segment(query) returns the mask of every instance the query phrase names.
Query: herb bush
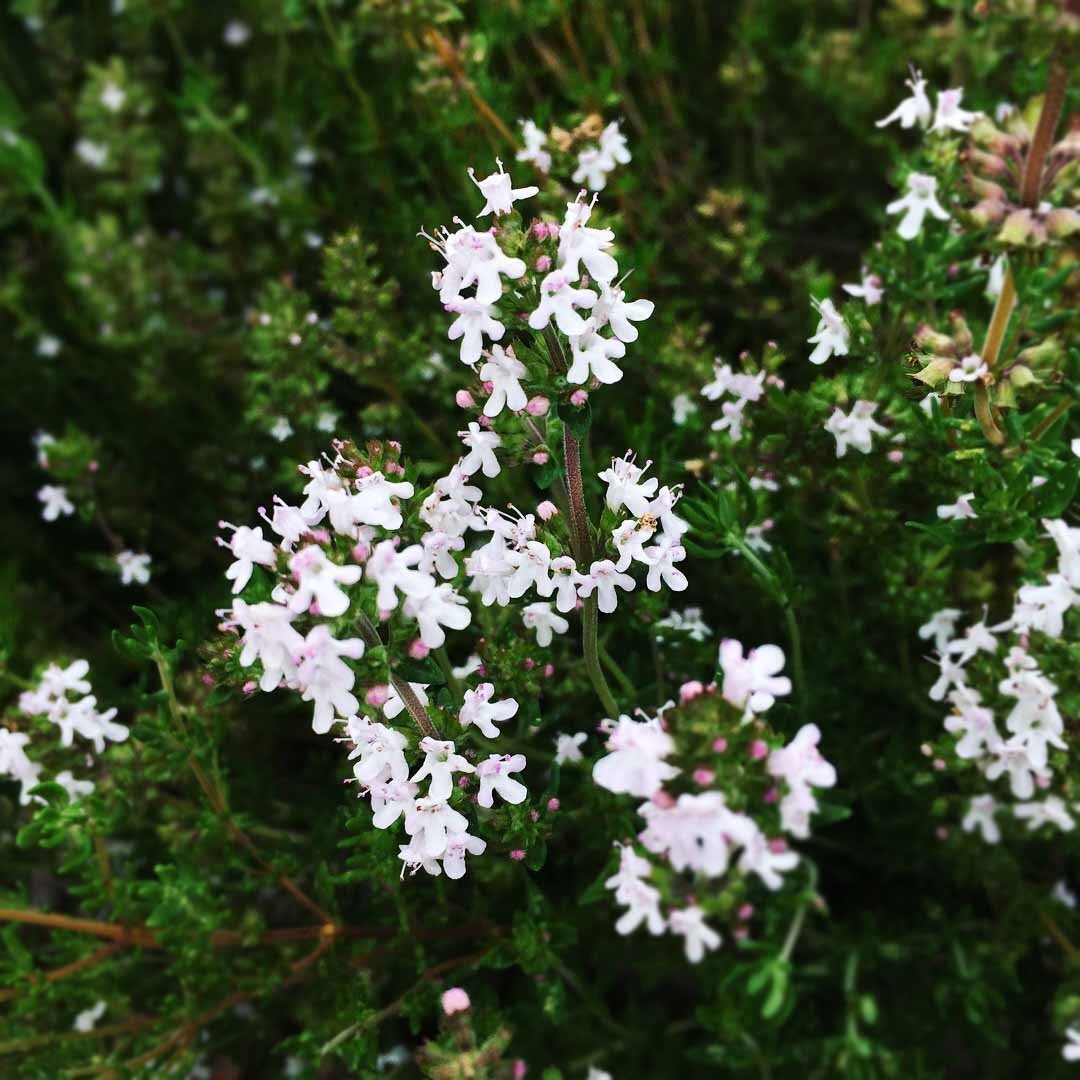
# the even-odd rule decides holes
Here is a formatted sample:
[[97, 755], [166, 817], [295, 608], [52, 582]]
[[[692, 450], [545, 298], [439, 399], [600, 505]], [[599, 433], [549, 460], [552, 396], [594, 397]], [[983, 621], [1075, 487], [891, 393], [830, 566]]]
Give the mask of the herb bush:
[[1076, 524], [1080, 140], [1075, 84], [1080, 14], [1072, 0], [667, 3], [254, 0], [221, 8], [172, 0], [14, 0], [0, 16], [0, 317], [5, 338], [0, 760], [2, 1069], [9, 1076], [610, 1077], [1052, 1077], [1080, 1061], [1076, 824], [1080, 770], [1070, 759], [1080, 693], [1080, 527]]

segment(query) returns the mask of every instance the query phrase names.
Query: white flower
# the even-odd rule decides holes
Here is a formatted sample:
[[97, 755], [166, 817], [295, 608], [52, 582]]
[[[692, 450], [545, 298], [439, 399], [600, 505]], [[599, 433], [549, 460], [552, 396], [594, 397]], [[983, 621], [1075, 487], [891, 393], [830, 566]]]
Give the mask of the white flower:
[[989, 300], [996, 300], [1000, 294], [1004, 285], [1006, 269], [1008, 265], [1007, 256], [999, 255], [990, 266], [986, 287], [984, 293]]
[[315, 544], [303, 548], [289, 559], [289, 569], [297, 581], [296, 590], [289, 599], [288, 605], [291, 611], [299, 613], [309, 610], [313, 602], [318, 605], [319, 613], [332, 618], [343, 614], [349, 607], [349, 596], [338, 586], [355, 584], [360, 580], [362, 571], [359, 566], [341, 566], [330, 561], [323, 550]]
[[405, 814], [405, 828], [420, 851], [430, 858], [437, 858], [446, 851], [450, 833], [460, 834], [467, 831], [468, 820], [444, 801], [426, 798], [417, 801]]
[[996, 821], [996, 815], [1000, 805], [992, 795], [983, 795], [972, 798], [967, 811], [961, 822], [962, 829], [966, 832], [980, 831], [984, 841], [991, 844], [997, 844], [1001, 838], [1001, 833]]
[[448, 331], [448, 338], [452, 341], [461, 339], [460, 358], [463, 363], [473, 365], [480, 359], [483, 349], [483, 340], [485, 335], [493, 341], [500, 341], [506, 329], [494, 316], [494, 309], [492, 305], [473, 298], [457, 298], [447, 304], [448, 309], [457, 314], [457, 318], [451, 325]]
[[38, 784], [42, 766], [33, 761], [26, 755], [24, 747], [29, 741], [29, 735], [21, 732], [13, 732], [0, 725], [0, 775], [10, 776], [21, 784], [20, 804], [25, 806], [31, 802], [30, 791]]
[[232, 47], [242, 47], [250, 38], [251, 32], [248, 26], [240, 20], [233, 19], [228, 22], [223, 33], [223, 39], [225, 43]]
[[582, 579], [572, 558], [568, 556], [560, 556], [550, 562], [551, 575], [550, 584], [539, 590], [542, 596], [549, 596], [555, 594], [557, 610], [562, 613], [569, 612], [577, 606], [578, 597], [577, 593], [578, 585]]
[[988, 372], [988, 367], [981, 357], [975, 354], [971, 354], [961, 359], [957, 365], [949, 373], [949, 380], [953, 382], [973, 382], [986, 376]]
[[1059, 558], [1058, 571], [1073, 588], [1080, 588], [1080, 528], [1071, 527], [1063, 520], [1042, 519], [1042, 523], [1058, 548]]
[[810, 298], [820, 317], [818, 325], [814, 335], [807, 339], [808, 343], [816, 345], [809, 358], [811, 363], [818, 365], [823, 364], [833, 355], [846, 356], [849, 349], [849, 331], [842, 317], [836, 309], [831, 300], [827, 298], [819, 302], [815, 298]]
[[635, 517], [641, 517], [650, 512], [648, 500], [655, 495], [659, 481], [654, 477], [642, 482], [641, 478], [651, 465], [650, 460], [642, 467], [636, 466], [636, 456], [628, 450], [623, 459], [612, 458], [610, 467], [598, 474], [598, 478], [607, 483], [606, 504], [610, 510], [618, 512], [624, 506]]
[[436, 582], [432, 576], [412, 568], [424, 559], [424, 551], [420, 545], [413, 545], [399, 552], [391, 539], [379, 543], [372, 551], [365, 565], [367, 579], [378, 584], [376, 604], [380, 611], [391, 611], [398, 605], [398, 591], [407, 597], [420, 598], [435, 590]]
[[77, 1014], [73, 1026], [73, 1030], [84, 1033], [92, 1032], [106, 1011], [107, 1005], [104, 1000], [99, 1000], [91, 1007]]
[[877, 434], [888, 434], [887, 430], [874, 419], [874, 414], [878, 406], [876, 402], [859, 400], [854, 403], [849, 415], [845, 415], [840, 408], [836, 408], [824, 426], [826, 431], [833, 435], [836, 440], [836, 452], [838, 458], [844, 456], [849, 446], [864, 454], [870, 453], [872, 446], [872, 435]]
[[1062, 799], [1052, 795], [1039, 802], [1026, 802], [1014, 806], [1014, 813], [1017, 818], [1027, 822], [1027, 828], [1032, 831], [1044, 825], [1052, 825], [1065, 832], [1070, 831], [1075, 827], [1075, 823]]
[[864, 300], [867, 306], [874, 306], [880, 303], [885, 291], [880, 277], [875, 274], [869, 274], [864, 269], [860, 282], [856, 284], [842, 284], [842, 289], [850, 295]]
[[738, 442], [741, 438], [745, 407], [747, 403], [746, 399], [740, 398], [733, 401], [724, 401], [721, 407], [722, 416], [711, 423], [711, 430], [718, 431], [727, 430], [733, 442]]
[[962, 109], [963, 88], [953, 88], [938, 92], [936, 112], [930, 131], [936, 133], [951, 131], [967, 134], [973, 123], [983, 114]]
[[612, 540], [620, 556], [615, 567], [621, 572], [627, 570], [633, 561], [648, 563], [644, 547], [656, 533], [656, 523], [646, 518], [641, 519], [629, 518], [612, 531]]
[[948, 643], [954, 636], [956, 624], [962, 613], [959, 609], [951, 609], [947, 608], [939, 611], [932, 616], [930, 620], [917, 629], [919, 638], [925, 640], [933, 638], [937, 651], [944, 652]]
[[619, 571], [613, 561], [607, 559], [592, 562], [588, 575], [580, 580], [578, 586], [578, 595], [583, 598], [589, 597], [596, 590], [599, 610], [606, 614], [614, 612], [618, 604], [616, 587], [628, 592], [636, 589], [634, 579], [628, 575]]
[[673, 934], [684, 937], [685, 953], [688, 961], [693, 964], [699, 963], [707, 952], [717, 949], [721, 943], [721, 936], [704, 922], [704, 911], [695, 904], [686, 908], [673, 910], [668, 917], [668, 926]]
[[466, 832], [456, 832], [448, 835], [447, 846], [442, 858], [442, 864], [447, 877], [453, 880], [458, 880], [466, 874], [465, 854], [480, 855], [487, 849], [487, 842]]
[[116, 562], [119, 570], [121, 584], [128, 585], [135, 583], [142, 585], [148, 584], [150, 577], [150, 571], [151, 555], [144, 553], [139, 553], [129, 550], [123, 550], [116, 555]]
[[725, 639], [719, 647], [719, 663], [723, 672], [722, 697], [734, 705], [758, 714], [772, 707], [777, 696], [785, 696], [791, 693], [791, 680], [779, 674], [785, 663], [784, 651], [775, 645], [764, 645], [752, 650], [744, 657], [742, 644], [735, 639]]
[[295, 433], [287, 417], [279, 416], [269, 429], [269, 434], [277, 441], [282, 442], [286, 440]]
[[77, 157], [88, 166], [95, 169], [101, 169], [107, 162], [109, 155], [109, 146], [82, 137], [75, 143], [75, 152]]
[[936, 509], [937, 517], [942, 520], [951, 520], [972, 519], [978, 516], [970, 504], [974, 497], [974, 492], [969, 492], [958, 497], [954, 504], [941, 504]]
[[122, 87], [110, 81], [105, 83], [99, 98], [100, 103], [110, 112], [119, 112], [123, 107], [126, 101], [126, 94]]
[[444, 801], [449, 799], [453, 789], [453, 773], [471, 773], [477, 770], [464, 757], [456, 753], [454, 741], [442, 740], [425, 737], [418, 746], [425, 752], [425, 759], [420, 769], [410, 778], [412, 783], [418, 783], [426, 778], [430, 778], [428, 793], [428, 798], [432, 800]]
[[676, 538], [685, 534], [689, 529], [689, 525], [672, 511], [682, 495], [682, 484], [671, 487], [665, 485], [659, 489], [655, 498], [648, 505], [648, 514], [659, 522], [661, 529], [666, 536]]
[[506, 255], [499, 246], [493, 230], [478, 231], [471, 226], [463, 226], [452, 234], [445, 231], [428, 239], [446, 260], [445, 269], [433, 275], [433, 285], [438, 288], [441, 302], [450, 310], [462, 310], [457, 304], [464, 303], [463, 290], [473, 285], [477, 286], [473, 299], [482, 305], [490, 305], [499, 299], [503, 291], [501, 275], [517, 281], [527, 270], [524, 260]]
[[488, 478], [494, 478], [502, 471], [494, 450], [502, 445], [502, 440], [496, 432], [483, 430], [475, 420], [468, 425], [468, 430], [457, 433], [469, 451], [459, 462], [459, 467], [464, 476], [471, 476], [479, 470]]
[[925, 91], [926, 81], [917, 69], [911, 68], [911, 78], [904, 82], [911, 90], [911, 96], [905, 99], [887, 116], [875, 124], [880, 128], [886, 126], [898, 120], [902, 128], [909, 129], [917, 124], [924, 129], [930, 124], [932, 111], [930, 103]]
[[524, 364], [517, 360], [512, 349], [505, 351], [497, 344], [492, 347], [489, 359], [482, 366], [479, 373], [481, 380], [492, 382], [492, 390], [483, 410], [485, 415], [490, 417], [498, 416], [505, 406], [516, 412], [523, 410], [527, 404], [528, 398], [519, 381], [528, 374]]
[[[372, 824], [378, 829], [387, 829], [399, 820], [415, 802], [418, 789], [416, 785], [406, 780], [374, 783], [368, 787], [372, 810]], [[408, 771], [406, 764], [405, 775]]]
[[683, 426], [690, 416], [697, 412], [697, 406], [692, 397], [686, 393], [679, 393], [671, 400], [673, 422], [678, 426]]
[[663, 760], [675, 750], [673, 739], [663, 729], [659, 718], [636, 720], [627, 715], [621, 715], [609, 734], [606, 745], [608, 754], [597, 761], [593, 769], [593, 779], [596, 784], [614, 793], [650, 798], [662, 787], [663, 783], [677, 775], [681, 770]]
[[570, 384], [584, 384], [594, 377], [600, 384], [609, 385], [621, 380], [624, 372], [610, 359], [625, 356], [626, 346], [617, 339], [605, 339], [599, 334], [596, 320], [591, 318], [585, 322], [583, 332], [569, 337], [572, 359], [566, 378]]
[[331, 434], [333, 433], [339, 421], [339, 416], [333, 409], [323, 409], [318, 414], [315, 421], [315, 429], [321, 432]]
[[45, 485], [37, 492], [37, 498], [43, 505], [42, 516], [44, 520], [50, 522], [55, 521], [61, 516], [68, 516], [74, 513], [75, 508], [68, 497], [66, 488], [58, 485]]
[[671, 590], [677, 592], [685, 591], [688, 587], [688, 579], [674, 564], [685, 560], [686, 550], [676, 538], [666, 535], [659, 538], [655, 545], [644, 551], [644, 558], [649, 567], [646, 582], [647, 589], [656, 592], [660, 590], [662, 581]]
[[609, 325], [616, 338], [623, 342], [632, 343], [639, 337], [639, 331], [632, 323], [647, 320], [653, 314], [655, 306], [651, 301], [644, 299], [628, 302], [624, 300], [625, 292], [616, 284], [604, 284], [598, 299], [593, 309], [593, 317], [598, 327]]
[[71, 802], [75, 802], [85, 795], [92, 793], [95, 788], [94, 782], [76, 779], [70, 770], [65, 770], [55, 775], [55, 782], [65, 789]]
[[1054, 887], [1051, 893], [1052, 898], [1070, 909], [1075, 909], [1078, 903], [1076, 895], [1064, 880], [1059, 880]]
[[576, 184], [583, 184], [591, 190], [598, 191], [603, 190], [606, 186], [606, 177], [610, 169], [609, 159], [603, 154], [599, 147], [587, 147], [579, 152], [576, 170], [572, 173], [571, 180]]
[[701, 608], [686, 608], [683, 612], [671, 611], [667, 616], [656, 623], [656, 629], [677, 630], [686, 633], [692, 641], [702, 642], [708, 639], [712, 632], [710, 628], [703, 622]]
[[500, 732], [495, 723], [503, 723], [517, 714], [519, 707], [518, 702], [512, 699], [494, 701], [490, 700], [495, 691], [494, 685], [488, 681], [480, 684], [475, 691], [471, 690], [465, 691], [463, 705], [459, 714], [459, 721], [463, 727], [476, 726], [483, 735], [490, 739], [497, 738]]
[[226, 569], [225, 578], [233, 582], [232, 591], [235, 595], [239, 593], [248, 585], [255, 563], [272, 569], [276, 561], [276, 549], [270, 541], [264, 539], [261, 527], [252, 528], [245, 526], [237, 527], [223, 521], [218, 524], [223, 529], [228, 528], [233, 530], [233, 534], [229, 541], [218, 538], [218, 543], [230, 550], [236, 560]]
[[569, 625], [567, 620], [554, 612], [550, 603], [544, 602], [536, 602], [526, 606], [522, 612], [522, 617], [525, 627], [535, 631], [537, 644], [541, 647], [546, 647], [550, 645], [554, 634], [562, 634], [567, 632]]
[[568, 336], [585, 333], [586, 321], [575, 308], [592, 309], [598, 296], [592, 290], [574, 287], [572, 283], [575, 277], [567, 269], [556, 269], [547, 274], [540, 283], [540, 299], [538, 307], [529, 315], [528, 324], [534, 330], [544, 330], [553, 318], [559, 330]]
[[772, 751], [768, 758], [767, 769], [770, 775], [784, 779], [790, 787], [806, 786], [830, 788], [835, 785], [837, 777], [835, 767], [825, 760], [818, 749], [821, 733], [816, 724], [807, 724], [802, 727], [785, 747]]
[[993, 782], [1008, 772], [1011, 791], [1015, 798], [1022, 800], [1030, 799], [1035, 792], [1035, 781], [1037, 777], [1047, 778], [1049, 774], [1045, 772], [1045, 760], [1040, 764], [1023, 738], [1018, 735], [991, 747], [993, 758], [984, 770], [984, 775]]
[[481, 180], [477, 180], [474, 171], [471, 167], [467, 170], [469, 176], [479, 189], [486, 201], [484, 207], [476, 216], [482, 217], [492, 213], [499, 215], [511, 212], [513, 202], [537, 195], [539, 190], [535, 185], [514, 189], [510, 175], [504, 171], [502, 161], [496, 157], [498, 171]]
[[944, 720], [944, 728], [951, 734], [960, 736], [955, 747], [956, 755], [963, 759], [977, 758], [990, 751], [1000, 743], [1001, 738], [995, 724], [993, 711], [979, 704], [977, 692], [963, 688], [950, 694], [950, 700], [958, 711]]
[[471, 623], [471, 613], [466, 600], [449, 584], [444, 583], [418, 596], [407, 596], [403, 609], [405, 615], [416, 619], [422, 642], [430, 649], [441, 648], [446, 638], [443, 626], [458, 630], [464, 629]]
[[303, 648], [304, 638], [290, 625], [296, 615], [283, 605], [265, 602], [250, 605], [237, 598], [230, 617], [230, 622], [242, 631], [242, 648], [238, 662], [243, 667], [248, 667], [258, 660], [264, 669], [259, 681], [260, 690], [271, 692], [284, 681], [290, 682], [294, 680], [297, 668], [295, 658]]
[[1066, 1042], [1062, 1049], [1062, 1055], [1065, 1060], [1071, 1062], [1080, 1061], [1080, 1030], [1074, 1027], [1070, 1027], [1065, 1031], [1066, 1038]]
[[476, 771], [480, 784], [477, 799], [478, 806], [490, 809], [493, 805], [493, 792], [498, 794], [503, 801], [510, 804], [519, 804], [525, 800], [528, 793], [526, 787], [510, 774], [524, 770], [527, 758], [521, 754], [513, 755], [493, 755], [478, 764]]
[[[582, 192], [573, 203], [567, 204], [567, 210], [559, 230], [558, 267], [567, 275], [570, 281], [576, 281], [581, 273], [581, 263], [592, 278], [603, 285], [612, 282], [618, 272], [617, 262], [609, 252], [615, 238], [612, 230], [593, 227], [588, 225], [596, 199], [586, 203]], [[577, 306], [591, 307], [593, 303], [584, 303]]]
[[541, 172], [546, 173], [550, 171], [552, 160], [550, 153], [543, 149], [547, 140], [546, 133], [531, 119], [520, 121], [522, 138], [525, 147], [516, 153], [516, 159], [520, 162], [529, 162], [535, 165]]
[[645, 881], [651, 871], [651, 863], [636, 854], [630, 844], [620, 844], [620, 869], [605, 881], [605, 888], [614, 890], [615, 900], [629, 909], [616, 922], [616, 931], [621, 935], [629, 935], [645, 921], [650, 934], [661, 935], [667, 926], [660, 909], [660, 892]]
[[364, 641], [359, 638], [341, 640], [334, 638], [328, 625], [323, 624], [312, 627], [304, 640], [296, 677], [302, 693], [302, 700], [314, 703], [312, 727], [315, 734], [324, 734], [330, 730], [336, 715], [344, 718], [356, 714], [360, 703], [351, 692], [355, 682], [355, 674], [342, 658], [361, 659], [365, 650]]
[[556, 764], [571, 763], [583, 760], [583, 754], [581, 748], [588, 736], [584, 731], [571, 734], [561, 733], [557, 734], [555, 739], [556, 749], [554, 760]]
[[907, 179], [907, 194], [885, 206], [887, 214], [904, 213], [897, 230], [898, 234], [905, 240], [911, 240], [921, 232], [925, 216], [928, 212], [934, 217], [942, 221], [948, 220], [950, 216], [937, 200], [937, 181], [933, 176], [912, 172]]
[[[346, 738], [354, 744], [348, 760], [355, 760], [353, 771], [356, 780], [364, 790], [386, 784], [405, 785], [408, 779], [409, 767], [404, 751], [409, 747], [407, 736], [380, 723], [372, 722], [361, 716], [351, 716], [346, 722]], [[378, 822], [387, 816], [389, 807], [382, 805], [388, 801], [395, 802], [401, 795], [402, 791], [379, 790], [377, 806], [374, 794], [372, 806], [378, 813], [377, 828], [388, 827]]]
[[748, 836], [738, 865], [740, 870], [745, 873], [754, 872], [767, 888], [774, 891], [782, 885], [782, 873], [792, 869], [800, 861], [797, 853], [784, 849], [775, 850], [763, 833], [756, 829]]
[[60, 339], [50, 334], [44, 334], [39, 339], [36, 346], [36, 350], [37, 355], [47, 358], [55, 357], [59, 352], [62, 346]]

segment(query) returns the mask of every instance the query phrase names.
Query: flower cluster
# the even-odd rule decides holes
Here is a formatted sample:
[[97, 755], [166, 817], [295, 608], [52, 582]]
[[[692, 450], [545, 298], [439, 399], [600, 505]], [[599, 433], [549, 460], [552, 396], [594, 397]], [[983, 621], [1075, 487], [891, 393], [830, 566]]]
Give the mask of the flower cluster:
[[[819, 808], [813, 790], [835, 785], [836, 772], [816, 748], [821, 734], [815, 725], [805, 725], [786, 746], [772, 733], [762, 718], [779, 697], [791, 693], [791, 682], [782, 674], [784, 652], [769, 644], [745, 653], [739, 641], [725, 640], [719, 649], [720, 684], [687, 683], [681, 688], [679, 705], [669, 701], [657, 714], [603, 721], [607, 752], [593, 767], [593, 780], [606, 790], [644, 800], [638, 810], [646, 824], [634, 843], [620, 844], [618, 870], [605, 883], [625, 910], [615, 925], [619, 934], [628, 934], [644, 924], [654, 936], [667, 932], [683, 938], [687, 959], [694, 964], [721, 944], [721, 935], [706, 918], [736, 916], [735, 937], [745, 937], [753, 907], [744, 902], [752, 877], [774, 892], [800, 860], [781, 834], [806, 839], [811, 815]], [[725, 881], [719, 894], [701, 895], [701, 880]]]
[[[1038, 653], [1063, 637], [1067, 613], [1080, 605], [1080, 531], [1061, 520], [1045, 520], [1043, 524], [1058, 548], [1057, 567], [1042, 580], [1020, 586], [1009, 619], [988, 627], [984, 618], [957, 633], [961, 611], [950, 607], [937, 612], [919, 631], [921, 638], [933, 642], [938, 654], [939, 677], [928, 692], [933, 701], [948, 701], [952, 709], [943, 726], [953, 738], [951, 750], [959, 766], [970, 762], [988, 782], [1002, 782], [1015, 800], [1011, 813], [1031, 831], [1049, 825], [1067, 832], [1074, 827], [1073, 809], [1063, 795], [1050, 793], [1053, 783], [1052, 749], [1066, 753], [1065, 725], [1057, 703], [1058, 686], [1043, 673]], [[962, 821], [964, 831], [978, 830], [988, 843], [997, 843], [1002, 837], [997, 818], [1004, 804], [991, 792], [972, 797]], [[934, 765], [945, 769], [946, 761], [938, 756]], [[1001, 731], [998, 709], [1005, 713]]]
[[[438, 481], [408, 524], [402, 509], [416, 492], [399, 461], [398, 444], [371, 444], [363, 454], [350, 443], [336, 443], [336, 455], [302, 465], [304, 501], [295, 506], [275, 497], [272, 513], [259, 511], [278, 543], [265, 538], [262, 528], [220, 523], [232, 536], [218, 540], [235, 558], [225, 574], [238, 598], [224, 616], [224, 628], [239, 635], [239, 669], [258, 669], [258, 680], [245, 686], [270, 691], [285, 686], [313, 704], [312, 727], [317, 734], [343, 729], [361, 795], [370, 797], [374, 825], [382, 830], [402, 820], [410, 841], [399, 849], [404, 867], [460, 878], [465, 872], [465, 854], [482, 854], [487, 843], [468, 832], [468, 818], [451, 804], [457, 791], [461, 803], [471, 776], [479, 783], [475, 804], [491, 809], [494, 792], [511, 805], [524, 801], [526, 791], [512, 775], [525, 767], [523, 755], [492, 755], [474, 765], [450, 740], [441, 739], [431, 718], [425, 684], [409, 682], [381, 664], [361, 703], [356, 693], [356, 662], [385, 646], [375, 625], [392, 620], [415, 627], [410, 656], [421, 657], [445, 644], [447, 629], [463, 630], [472, 622], [468, 602], [454, 587], [466, 529], [478, 526], [475, 504], [481, 492], [466, 481], [483, 460], [476, 448]], [[488, 740], [499, 736], [497, 726], [517, 713], [515, 700], [495, 701], [491, 682], [467, 690], [456, 720], [463, 732], [474, 726]], [[425, 756], [415, 772], [408, 762], [409, 737], [388, 723], [406, 712], [422, 735], [418, 748]], [[421, 527], [414, 543], [402, 542], [418, 523]], [[245, 600], [240, 594], [249, 591], [267, 599]]]
[[568, 153], [575, 144], [578, 148], [572, 179], [573, 184], [582, 185], [593, 191], [602, 191], [606, 186], [608, 177], [619, 164], [626, 164], [632, 161], [626, 138], [617, 120], [604, 125], [598, 116], [591, 115], [571, 133], [557, 128], [546, 134], [532, 119], [521, 120], [521, 135], [524, 146], [515, 156], [518, 161], [533, 164], [540, 172], [547, 174], [552, 171], [553, 157], [547, 146]]
[[[63, 668], [51, 663], [43, 673], [37, 686], [20, 694], [18, 708], [25, 716], [40, 717], [59, 728], [61, 747], [72, 747], [76, 735], [92, 745], [96, 754], [103, 753], [108, 742], [124, 742], [129, 737], [129, 728], [114, 721], [118, 709], [99, 710], [96, 696], [91, 693], [88, 661], [80, 659]], [[11, 776], [21, 784], [20, 802], [26, 806], [32, 799], [29, 793], [41, 780], [43, 766], [29, 758], [25, 748], [33, 742], [27, 733], [0, 727], [0, 774]], [[95, 789], [91, 781], [77, 780], [69, 770], [62, 770], [53, 779], [66, 790], [73, 801]]]

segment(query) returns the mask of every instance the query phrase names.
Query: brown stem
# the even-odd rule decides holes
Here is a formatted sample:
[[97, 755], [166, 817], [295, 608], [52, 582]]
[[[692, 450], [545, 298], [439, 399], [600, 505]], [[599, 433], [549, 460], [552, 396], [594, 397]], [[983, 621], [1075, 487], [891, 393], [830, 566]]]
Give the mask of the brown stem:
[[1069, 70], [1060, 55], [1056, 55], [1051, 59], [1048, 85], [1036, 129], [1025, 162], [1021, 187], [1021, 201], [1024, 206], [1032, 208], [1037, 206], [1041, 192], [1045, 161], [1053, 140], [1063, 108], [1069, 76]]
[[[390, 680], [395, 690], [415, 723], [424, 736], [439, 740], [440, 736], [423, 705], [419, 700], [408, 681], [390, 671]], [[385, 644], [382, 640], [376, 628], [366, 614], [359, 612], [357, 616], [357, 625], [361, 635], [370, 647], [379, 648]]]
[[1016, 306], [1017, 296], [1011, 269], [1007, 264], [1001, 290], [997, 298], [980, 356], [989, 370], [987, 376], [977, 380], [974, 385], [974, 411], [984, 435], [991, 444], [998, 447], [1004, 446], [1008, 440], [997, 421], [989, 395], [988, 382], [998, 361], [1011, 316]]
[[[119, 940], [105, 945], [73, 962], [43, 973], [33, 973], [28, 976], [28, 980], [32, 985], [42, 981], [50, 983], [56, 982], [99, 964], [124, 948], [125, 944]], [[16, 997], [19, 991], [13, 988], [0, 989], [0, 1002], [8, 1001]]]

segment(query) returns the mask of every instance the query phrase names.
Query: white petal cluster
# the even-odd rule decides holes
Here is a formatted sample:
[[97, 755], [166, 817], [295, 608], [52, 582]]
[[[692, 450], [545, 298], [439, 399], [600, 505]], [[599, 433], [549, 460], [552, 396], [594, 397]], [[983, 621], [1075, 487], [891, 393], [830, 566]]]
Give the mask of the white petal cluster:
[[721, 416], [712, 422], [711, 429], [715, 431], [727, 431], [732, 441], [737, 443], [741, 439], [745, 408], [749, 404], [759, 402], [765, 394], [766, 371], [762, 370], [754, 374], [734, 371], [730, 365], [715, 357], [713, 379], [701, 388], [701, 395], [711, 401], [717, 401], [730, 394], [730, 400], [721, 401]]
[[[1050, 751], [1067, 751], [1065, 722], [1057, 702], [1058, 686], [1041, 671], [1037, 653], [1041, 639], [1061, 639], [1069, 611], [1080, 607], [1080, 530], [1059, 519], [1042, 522], [1057, 548], [1057, 566], [1040, 581], [1019, 586], [1010, 618], [993, 627], [980, 620], [957, 633], [960, 610], [944, 609], [918, 630], [921, 638], [935, 641], [939, 676], [929, 692], [933, 701], [947, 700], [953, 709], [943, 725], [955, 741], [952, 749], [959, 760], [972, 762], [989, 782], [1013, 797], [1012, 813], [1031, 831], [1049, 827], [1071, 832], [1076, 809], [1051, 790], [1055, 782]], [[967, 832], [978, 832], [988, 844], [1001, 841], [998, 815], [1006, 806], [1005, 801], [989, 793], [972, 797], [960, 825]], [[973, 498], [970, 494], [958, 501], [958, 505]]]
[[874, 415], [878, 407], [876, 402], [858, 400], [853, 405], [849, 413], [845, 414], [842, 409], [836, 407], [824, 426], [825, 430], [836, 439], [836, 457], [844, 457], [849, 447], [867, 455], [872, 448], [872, 438], [874, 434], [885, 435], [889, 431], [875, 420]]
[[[607, 735], [606, 754], [593, 765], [593, 780], [607, 790], [645, 800], [637, 809], [645, 824], [636, 841], [653, 859], [644, 856], [631, 844], [620, 845], [618, 871], [605, 882], [624, 910], [616, 924], [617, 933], [628, 934], [643, 926], [655, 936], [667, 932], [683, 938], [687, 961], [697, 963], [721, 944], [720, 934], [706, 923], [706, 912], [696, 901], [703, 880], [717, 881], [730, 873], [756, 878], [770, 892], [781, 887], [784, 875], [798, 864], [799, 857], [781, 837], [770, 839], [750, 813], [733, 809], [724, 793], [708, 786], [712, 775], [693, 774], [699, 789], [675, 794], [670, 788], [684, 773], [671, 759], [679, 754], [679, 712], [671, 701], [655, 715], [623, 716], [600, 725]], [[812, 790], [834, 786], [837, 772], [818, 751], [821, 732], [813, 724], [804, 726], [787, 745], [755, 756], [784, 792], [780, 805], [780, 827], [787, 834], [803, 839], [809, 835], [809, 822], [818, 805]], [[779, 647], [766, 645], [745, 654], [740, 642], [728, 640], [721, 645], [720, 662], [724, 675], [722, 697], [741, 710], [762, 712], [792, 688], [789, 680], [779, 674], [785, 660]], [[686, 904], [667, 903], [654, 882], [654, 869], [686, 875], [689, 892]], [[695, 696], [706, 691], [700, 684], [694, 684]]]

